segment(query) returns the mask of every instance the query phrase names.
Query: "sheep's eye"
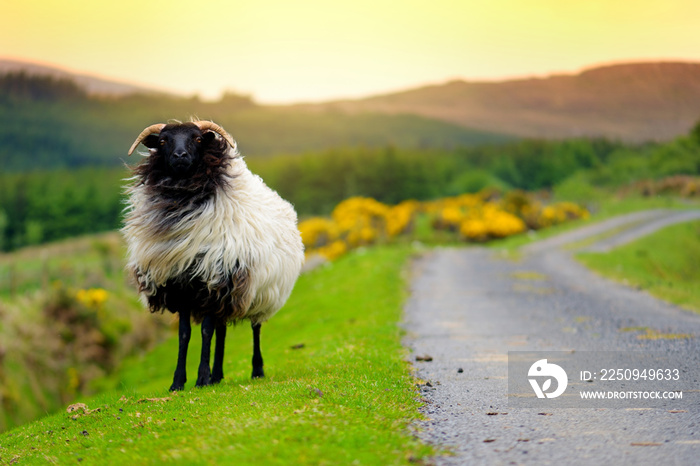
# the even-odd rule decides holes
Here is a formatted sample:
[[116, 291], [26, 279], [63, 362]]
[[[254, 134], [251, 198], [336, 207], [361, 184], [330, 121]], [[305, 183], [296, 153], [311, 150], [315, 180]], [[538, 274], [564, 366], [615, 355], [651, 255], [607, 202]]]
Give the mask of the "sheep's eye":
[[197, 137], [195, 140], [198, 144], [202, 142], [202, 138], [201, 137]]
[[162, 138], [159, 142], [160, 145], [163, 146], [165, 145], [166, 141], [163, 139]]

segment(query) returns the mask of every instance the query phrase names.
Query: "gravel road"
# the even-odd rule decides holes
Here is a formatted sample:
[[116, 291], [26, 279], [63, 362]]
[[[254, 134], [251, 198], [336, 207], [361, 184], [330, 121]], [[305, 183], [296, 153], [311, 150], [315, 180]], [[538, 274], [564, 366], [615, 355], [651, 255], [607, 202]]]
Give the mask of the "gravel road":
[[[672, 223], [700, 217], [700, 211], [653, 210], [618, 217], [524, 247], [519, 260], [501, 258], [497, 250], [482, 248], [434, 249], [413, 262], [411, 294], [405, 309], [406, 346], [410, 348], [425, 405], [423, 411], [427, 419], [417, 426], [418, 435], [428, 442], [447, 448], [451, 453], [434, 458], [435, 464], [698, 464], [700, 460], [700, 404], [678, 402], [680, 408], [609, 408], [529, 409], [508, 407], [508, 351], [649, 351], [675, 355], [700, 368], [700, 316], [671, 305], [642, 292], [604, 280], [577, 263], [563, 246], [609, 231], [614, 233], [586, 246], [587, 250], [605, 250]], [[688, 334], [690, 338], [640, 339], [640, 331], [630, 329], [645, 329], [666, 334]], [[416, 361], [416, 356], [432, 356], [432, 361]]]

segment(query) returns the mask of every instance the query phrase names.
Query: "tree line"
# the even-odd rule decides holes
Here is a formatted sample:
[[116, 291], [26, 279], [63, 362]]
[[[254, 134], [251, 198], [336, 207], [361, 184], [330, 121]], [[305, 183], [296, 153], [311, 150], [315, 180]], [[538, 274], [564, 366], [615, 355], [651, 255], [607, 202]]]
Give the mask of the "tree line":
[[[700, 127], [696, 127], [690, 134], [667, 143], [633, 147], [604, 140], [576, 140], [554, 141], [526, 140], [503, 144], [450, 150], [430, 149], [403, 149], [390, 146], [379, 148], [346, 147], [294, 156], [252, 157], [246, 159], [252, 171], [262, 176], [266, 183], [294, 204], [300, 216], [328, 214], [338, 202], [352, 196], [369, 196], [390, 205], [406, 199], [425, 200], [493, 187], [505, 189], [551, 190], [575, 180], [585, 185], [604, 187], [618, 187], [639, 179], [655, 179], [674, 174], [700, 175]], [[124, 178], [130, 176], [127, 168], [87, 168], [0, 174], [0, 249], [6, 250], [72, 236], [118, 228], [122, 220]]]
[[114, 99], [89, 97], [71, 81], [15, 75], [0, 76], [0, 250], [6, 251], [25, 246], [83, 234], [119, 228], [123, 216], [122, 180], [129, 175], [124, 152], [140, 129], [155, 121], [166, 121], [172, 115], [184, 114], [186, 109], [201, 110], [200, 117], [215, 119], [234, 134], [251, 135], [240, 146], [250, 168], [293, 204], [301, 216], [328, 214], [337, 203], [351, 196], [370, 196], [389, 205], [405, 199], [423, 200], [476, 191], [488, 186], [529, 190], [556, 189], [560, 186], [620, 186], [638, 179], [654, 179], [675, 174], [700, 175], [700, 123], [689, 134], [668, 142], [631, 145], [602, 139], [542, 140], [516, 140], [459, 129], [443, 123], [407, 116], [393, 118], [377, 115], [307, 115], [302, 118], [295, 112], [260, 108], [247, 97], [228, 94], [218, 102], [153, 95], [137, 95]]

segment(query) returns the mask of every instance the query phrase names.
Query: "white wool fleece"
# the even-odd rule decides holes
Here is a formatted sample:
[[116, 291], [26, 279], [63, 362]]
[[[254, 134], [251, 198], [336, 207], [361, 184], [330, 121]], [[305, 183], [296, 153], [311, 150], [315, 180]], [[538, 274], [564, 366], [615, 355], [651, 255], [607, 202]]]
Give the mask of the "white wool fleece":
[[304, 260], [303, 244], [297, 226], [297, 216], [292, 206], [266, 185], [260, 177], [251, 173], [242, 158], [232, 149], [230, 166], [226, 170], [227, 184], [217, 189], [214, 196], [186, 215], [176, 224], [165, 231], [158, 231], [156, 219], [160, 214], [154, 206], [154, 201], [146, 186], [132, 178], [123, 232], [128, 246], [128, 269], [134, 271], [143, 298], [154, 295], [157, 287], [165, 285], [168, 280], [177, 277], [196, 263], [192, 278], [199, 278], [212, 289], [219, 285], [239, 267], [247, 270], [249, 283], [246, 294], [241, 300], [248, 307], [243, 317], [250, 319], [254, 324], [266, 321], [282, 307], [291, 292]]

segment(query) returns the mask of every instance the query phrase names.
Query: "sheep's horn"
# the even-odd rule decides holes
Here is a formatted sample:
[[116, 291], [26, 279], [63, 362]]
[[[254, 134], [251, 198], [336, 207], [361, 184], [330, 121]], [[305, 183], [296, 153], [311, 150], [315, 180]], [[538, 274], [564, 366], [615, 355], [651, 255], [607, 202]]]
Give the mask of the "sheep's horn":
[[230, 134], [221, 127], [215, 123], [210, 121], [195, 121], [194, 124], [198, 126], [201, 131], [211, 130], [217, 133], [223, 137], [229, 144], [232, 148], [236, 148], [236, 143]]
[[143, 130], [136, 139], [130, 148], [128, 152], [128, 156], [132, 155], [137, 146], [148, 136], [152, 134], [159, 134], [166, 125], [166, 124], [160, 123], [151, 125]]

